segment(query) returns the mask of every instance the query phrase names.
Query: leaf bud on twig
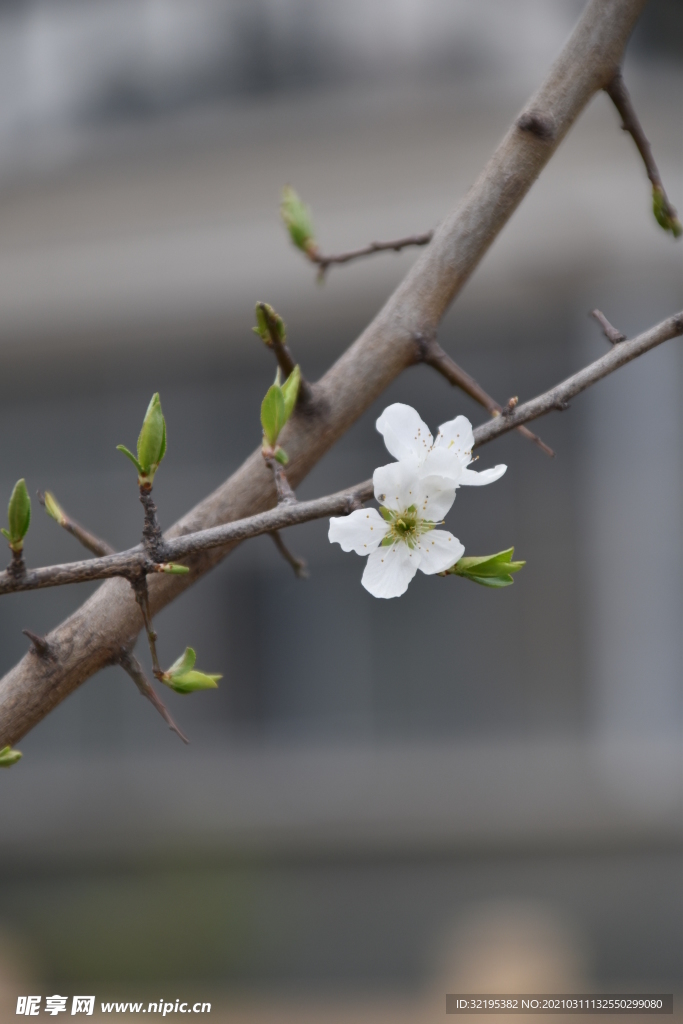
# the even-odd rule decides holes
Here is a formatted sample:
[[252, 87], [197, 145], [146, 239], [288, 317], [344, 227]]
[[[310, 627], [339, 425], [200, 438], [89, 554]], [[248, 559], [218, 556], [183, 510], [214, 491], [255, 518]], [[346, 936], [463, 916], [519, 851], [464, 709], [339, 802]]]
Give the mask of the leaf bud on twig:
[[166, 452], [166, 426], [161, 407], [159, 393], [154, 393], [147, 410], [137, 444], [137, 459], [124, 445], [118, 445], [117, 449], [127, 456], [136, 467], [138, 471], [139, 482], [141, 486], [151, 487], [156, 472]]
[[291, 240], [295, 246], [304, 252], [310, 257], [314, 257], [317, 253], [317, 246], [314, 235], [314, 231], [310, 209], [301, 199], [294, 189], [289, 186], [285, 186], [282, 191], [282, 197], [280, 209], [282, 218], [288, 230]]
[[160, 680], [177, 692], [185, 694], [204, 689], [217, 688], [217, 681], [223, 677], [219, 674], [207, 674], [194, 670], [196, 658], [196, 652], [191, 647], [187, 647], [183, 655], [165, 672], [160, 675]]
[[19, 761], [22, 757], [22, 752], [13, 749], [8, 745], [0, 749], [0, 767], [5, 768], [10, 767]]
[[1, 532], [6, 538], [12, 551], [17, 554], [23, 550], [23, 540], [29, 528], [31, 517], [31, 504], [24, 477], [15, 484], [8, 506], [8, 521], [9, 529], [2, 528]]

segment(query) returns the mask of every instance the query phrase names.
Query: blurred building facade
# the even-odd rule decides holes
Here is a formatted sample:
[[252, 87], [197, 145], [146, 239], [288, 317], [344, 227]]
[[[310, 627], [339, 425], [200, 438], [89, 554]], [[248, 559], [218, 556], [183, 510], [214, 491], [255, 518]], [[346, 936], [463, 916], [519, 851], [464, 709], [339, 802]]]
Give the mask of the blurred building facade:
[[[514, 546], [528, 564], [513, 587], [497, 594], [457, 580], [417, 578], [402, 601], [376, 602], [360, 588], [361, 560], [328, 545], [324, 522], [290, 531], [289, 543], [310, 563], [310, 581], [295, 580], [267, 537], [251, 542], [158, 618], [164, 661], [192, 643], [208, 670], [225, 673], [219, 692], [167, 700], [193, 744], [183, 749], [120, 671], [110, 669], [83, 687], [21, 743], [25, 761], [1, 779], [0, 928], [20, 937], [38, 976], [53, 981], [148, 982], [171, 977], [248, 987], [412, 988], [424, 983], [462, 922], [514, 905], [569, 932], [593, 983], [681, 985], [681, 561], [680, 348], [673, 342], [622, 371], [537, 428], [558, 455], [551, 462], [517, 435], [481, 452], [482, 465], [505, 460], [510, 470], [495, 488], [459, 494], [449, 523], [471, 554]], [[150, 393], [161, 390], [170, 448], [154, 492], [166, 526], [232, 472], [259, 442], [258, 406], [274, 369], [250, 330], [256, 300], [271, 301], [288, 322], [291, 345], [309, 378], [319, 376], [361, 331], [415, 257], [409, 252], [333, 270], [323, 288], [286, 240], [277, 215], [279, 188], [289, 181], [311, 202], [323, 248], [339, 249], [432, 227], [465, 191], [561, 45], [582, 7], [573, 0], [320, 2], [66, 2], [5, 4], [0, 15], [0, 214], [1, 496], [23, 475], [32, 490], [49, 487], [72, 514], [118, 546], [135, 542], [141, 519], [128, 465], [113, 449], [134, 439]], [[682, 308], [680, 252], [653, 222], [644, 172], [607, 99], [597, 96], [445, 320], [440, 341], [498, 400], [535, 395], [604, 351], [604, 341], [586, 314], [597, 305], [629, 336]], [[676, 4], [654, 3], [629, 52], [627, 76], [674, 202], [681, 206], [681, 77], [671, 40]], [[478, 409], [424, 367], [405, 373], [304, 483], [298, 494], [312, 497], [366, 478], [385, 456], [373, 419], [389, 400], [408, 401], [434, 426], [461, 411], [480, 421]], [[46, 632], [84, 599], [85, 589], [6, 597], [0, 622], [4, 671], [26, 650], [21, 628]], [[72, 540], [36, 511], [27, 551], [36, 565], [78, 556]], [[184, 926], [169, 942], [178, 906]]]

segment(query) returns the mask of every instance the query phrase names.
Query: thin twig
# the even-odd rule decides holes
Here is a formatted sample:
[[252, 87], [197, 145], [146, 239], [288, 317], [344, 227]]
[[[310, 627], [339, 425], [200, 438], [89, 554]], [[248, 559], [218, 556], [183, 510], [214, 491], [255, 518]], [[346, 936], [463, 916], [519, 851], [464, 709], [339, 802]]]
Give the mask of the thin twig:
[[612, 345], [617, 344], [626, 340], [626, 336], [611, 324], [600, 310], [594, 308], [590, 314], [600, 325], [605, 336]]
[[292, 504], [297, 502], [296, 496], [288, 481], [284, 467], [273, 455], [269, 455], [264, 452], [264, 460], [266, 464], [272, 472], [275, 485], [278, 504]]
[[189, 740], [175, 722], [161, 699], [156, 692], [147, 678], [141, 665], [135, 657], [128, 651], [122, 650], [118, 662], [135, 683], [141, 694], [149, 700], [166, 722], [171, 730], [175, 732], [185, 744], [189, 744]]
[[[479, 447], [527, 422], [553, 411], [566, 409], [571, 399], [589, 387], [642, 354], [683, 333], [683, 312], [665, 320], [634, 338], [616, 345], [607, 353], [562, 382], [528, 402], [511, 407], [506, 412], [474, 429], [475, 446]], [[347, 490], [307, 502], [284, 502], [267, 511], [229, 523], [165, 540], [166, 557], [173, 562], [198, 553], [316, 519], [348, 514], [371, 498], [373, 493], [372, 481], [368, 480]], [[121, 576], [128, 578], [142, 593], [142, 588], [136, 581], [146, 573], [162, 571], [162, 567], [150, 562], [143, 548], [139, 546], [115, 555], [37, 569], [28, 570], [23, 578], [16, 582], [7, 571], [0, 573], [0, 594]], [[144, 626], [151, 628], [148, 615]], [[146, 609], [141, 605], [144, 619]]]
[[[642, 158], [649, 179], [654, 189], [660, 194], [663, 210], [666, 217], [670, 222], [675, 236], [680, 233], [681, 224], [678, 220], [677, 212], [668, 199], [661, 177], [652, 152], [651, 146], [637, 115], [629, 93], [626, 87], [619, 69], [604, 90], [610, 97], [622, 119], [622, 129], [631, 135]], [[674, 229], [674, 225], [678, 226], [678, 232]]]
[[[88, 550], [94, 554], [100, 556], [114, 553], [115, 549], [105, 541], [99, 538], [86, 529], [73, 519], [59, 507], [62, 513], [62, 517], [56, 520], [60, 526], [73, 536]], [[45, 495], [40, 489], [37, 493], [38, 501], [45, 508]]]
[[[297, 365], [286, 342], [281, 339], [278, 333], [277, 326], [273, 318], [273, 312], [267, 303], [259, 302], [257, 306], [263, 314], [268, 330], [269, 339], [266, 343], [272, 349], [281, 371], [283, 380], [287, 379], [294, 370]], [[312, 399], [312, 388], [302, 375], [300, 381], [297, 402], [303, 404], [310, 403]]]
[[[452, 359], [434, 339], [420, 344], [420, 354], [419, 359], [434, 368], [440, 373], [453, 385], [458, 387], [489, 411], [492, 416], [499, 416], [505, 412], [502, 406], [486, 393], [476, 380], [457, 364]], [[550, 457], [554, 457], [555, 452], [535, 434], [523, 426], [518, 426], [518, 432], [533, 442]]]
[[158, 679], [163, 675], [158, 658], [156, 646], [157, 635], [153, 627], [149, 604], [149, 596], [146, 578], [145, 574], [141, 574], [132, 584], [136, 600], [139, 606], [142, 616], [152, 660], [154, 674]]
[[163, 535], [158, 520], [156, 506], [152, 498], [152, 490], [151, 485], [141, 484], [139, 488], [141, 502], [144, 510], [143, 543], [151, 559], [157, 563], [166, 561]]
[[307, 579], [309, 576], [306, 560], [298, 558], [288, 549], [283, 540], [279, 531], [273, 531], [270, 535], [283, 558], [290, 564], [293, 569], [295, 574], [298, 579]]
[[426, 246], [432, 239], [434, 232], [431, 230], [421, 234], [417, 234], [386, 242], [373, 242], [366, 246], [353, 250], [334, 255], [325, 255], [314, 249], [306, 252], [308, 259], [319, 267], [318, 279], [322, 281], [329, 267], [335, 264], [341, 264], [382, 251], [393, 251], [398, 252], [407, 247]]

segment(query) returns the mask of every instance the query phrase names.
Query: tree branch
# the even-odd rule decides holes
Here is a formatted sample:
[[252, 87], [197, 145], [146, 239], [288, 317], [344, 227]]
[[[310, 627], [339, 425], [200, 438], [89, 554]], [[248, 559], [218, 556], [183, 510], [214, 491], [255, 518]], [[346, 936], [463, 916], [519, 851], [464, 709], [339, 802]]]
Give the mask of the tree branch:
[[[600, 358], [542, 394], [523, 404], [510, 405], [498, 417], [474, 429], [475, 447], [479, 447], [527, 422], [553, 411], [566, 409], [572, 398], [629, 362], [670, 339], [683, 335], [683, 311], [663, 321], [630, 341], [624, 341]], [[373, 480], [367, 480], [350, 489], [306, 502], [279, 503], [275, 508], [234, 522], [173, 538], [166, 542], [166, 556], [173, 561], [190, 559], [196, 554], [267, 533], [273, 533], [290, 526], [332, 516], [347, 515], [373, 496]], [[153, 633], [146, 592], [136, 580], [145, 579], [145, 574], [159, 571], [159, 567], [149, 561], [143, 547], [139, 547], [106, 557], [29, 570], [21, 580], [14, 580], [9, 572], [0, 573], [0, 594], [36, 589], [121, 576], [131, 580], [140, 604], [146, 629]]]
[[[503, 407], [487, 394], [474, 378], [452, 360], [436, 341], [432, 340], [421, 346], [420, 361], [424, 362], [438, 371], [453, 385], [458, 387], [489, 411], [494, 417], [505, 413]], [[517, 426], [518, 432], [533, 442], [550, 457], [554, 457], [555, 452], [535, 434], [523, 426]]]
[[324, 255], [316, 249], [304, 251], [309, 260], [320, 268], [318, 278], [322, 282], [329, 267], [335, 264], [341, 264], [382, 251], [393, 251], [398, 252], [407, 247], [424, 246], [430, 243], [435, 233], [431, 230], [421, 234], [417, 234], [386, 242], [373, 242], [366, 246], [353, 250], [334, 255]]
[[279, 531], [275, 530], [270, 535], [274, 542], [276, 547], [282, 556], [291, 566], [295, 574], [298, 579], [307, 579], [309, 575], [306, 561], [293, 555], [286, 546]]
[[166, 707], [147, 678], [142, 667], [136, 658], [129, 651], [121, 651], [118, 662], [135, 683], [141, 694], [149, 700], [166, 722], [171, 730], [177, 734], [184, 743], [189, 744], [189, 740], [176, 724]]
[[610, 343], [614, 345], [622, 342], [626, 340], [626, 336], [611, 324], [600, 310], [594, 309], [590, 315], [598, 322], [602, 329], [605, 336]]
[[[73, 536], [88, 550], [97, 555], [102, 556], [114, 553], [113, 547], [87, 530], [71, 517], [59, 506], [58, 510], [61, 514], [57, 519], [51, 512], [50, 514], [60, 526]], [[38, 501], [42, 506], [46, 508], [46, 500], [45, 495], [40, 489], [37, 493]]]
[[605, 87], [605, 91], [609, 96], [622, 119], [622, 129], [631, 135], [642, 158], [649, 179], [655, 191], [659, 194], [664, 218], [675, 237], [679, 237], [683, 229], [678, 219], [677, 212], [668, 199], [649, 141], [638, 118], [629, 93], [623, 80], [620, 68]]
[[[290, 458], [287, 475], [294, 488], [383, 391], [414, 359], [414, 338], [433, 334], [445, 313], [593, 95], [610, 82], [621, 63], [625, 44], [647, 0], [589, 0], [577, 25], [543, 83], [502, 141], [464, 199], [445, 219], [397, 289], [363, 333], [316, 385], [316, 400], [310, 416], [298, 408], [285, 427], [281, 441]], [[140, 630], [140, 615], [126, 580], [109, 580], [79, 609], [48, 636], [59, 660], [51, 666], [28, 654], [0, 681], [0, 744], [13, 744], [75, 689], [131, 645]], [[259, 449], [220, 487], [186, 515], [168, 532], [166, 540], [254, 515], [274, 504], [274, 485]], [[150, 604], [154, 615], [228, 555], [236, 541], [192, 556], [189, 576], [158, 576], [150, 581]], [[498, 417], [485, 428], [509, 427], [514, 418]]]

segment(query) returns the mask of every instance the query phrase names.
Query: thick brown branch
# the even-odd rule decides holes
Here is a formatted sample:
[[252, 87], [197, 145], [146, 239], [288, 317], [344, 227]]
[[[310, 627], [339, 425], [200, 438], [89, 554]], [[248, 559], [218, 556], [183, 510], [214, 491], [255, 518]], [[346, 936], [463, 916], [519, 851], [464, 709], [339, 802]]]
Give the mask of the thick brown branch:
[[356, 259], [384, 251], [393, 251], [398, 252], [407, 247], [426, 246], [432, 239], [435, 233], [431, 230], [421, 234], [417, 234], [386, 242], [373, 242], [366, 246], [353, 250], [334, 255], [324, 255], [316, 249], [305, 252], [309, 259], [319, 267], [319, 280], [323, 279], [329, 267], [335, 264], [343, 264]]
[[681, 226], [678, 220], [677, 212], [668, 199], [651, 147], [640, 122], [619, 69], [604, 89], [614, 104], [622, 119], [622, 129], [631, 135], [642, 158], [649, 179], [653, 187], [660, 195], [664, 216], [669, 221], [675, 237], [679, 236], [681, 232]]
[[[61, 518], [56, 520], [60, 526], [73, 536], [88, 550], [94, 554], [100, 556], [114, 553], [115, 549], [106, 542], [99, 538], [83, 527], [60, 508], [61, 514]], [[42, 491], [38, 491], [37, 496], [40, 504], [45, 507], [45, 496]]]
[[149, 700], [162, 717], [172, 731], [176, 733], [184, 743], [189, 744], [189, 740], [180, 729], [147, 678], [142, 667], [135, 657], [127, 651], [122, 651], [118, 659], [119, 663], [135, 683], [141, 694]]
[[[458, 387], [489, 411], [492, 416], [501, 415], [504, 411], [502, 406], [487, 394], [481, 386], [446, 353], [436, 341], [430, 341], [420, 347], [420, 360], [431, 366], [444, 376], [451, 384]], [[550, 457], [554, 457], [555, 452], [535, 434], [523, 426], [518, 426], [518, 432], [533, 442]]]
[[626, 336], [611, 324], [600, 310], [594, 309], [590, 314], [600, 325], [605, 336], [612, 345], [617, 344], [626, 340]]
[[295, 574], [298, 579], [307, 579], [309, 575], [306, 561], [293, 555], [285, 544], [279, 531], [272, 531], [271, 536], [279, 552], [292, 568]]
[[[539, 133], [514, 123], [466, 196], [446, 218], [376, 318], [316, 385], [315, 415], [292, 417], [283, 431], [282, 443], [290, 458], [287, 475], [294, 488], [402, 371], [414, 362], [414, 338], [434, 334], [443, 315], [523, 199], [589, 100], [612, 79], [622, 60], [625, 44], [647, 0], [589, 0], [577, 25], [543, 83], [521, 114], [533, 112], [534, 123], [553, 129]], [[29, 653], [0, 681], [0, 745], [15, 743], [76, 688], [129, 647], [141, 628], [139, 612], [126, 580], [109, 580], [78, 610], [50, 634], [48, 639], [58, 653], [58, 664], [49, 667]], [[170, 530], [167, 539], [253, 516], [274, 504], [274, 484], [258, 449], [220, 488], [198, 505]], [[150, 602], [154, 615], [229, 554], [236, 540], [192, 556], [189, 576], [158, 576], [150, 581]], [[510, 418], [498, 417], [485, 427], [509, 429]], [[283, 505], [278, 514], [294, 512]], [[271, 523], [269, 529], [280, 528], [282, 523]]]

